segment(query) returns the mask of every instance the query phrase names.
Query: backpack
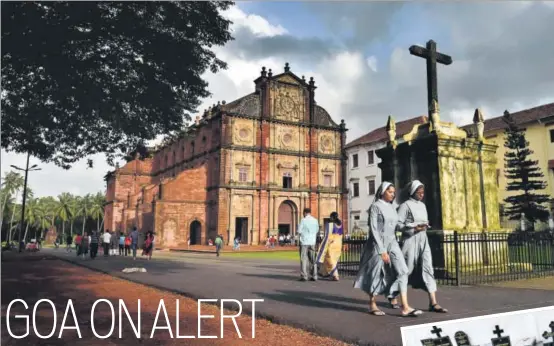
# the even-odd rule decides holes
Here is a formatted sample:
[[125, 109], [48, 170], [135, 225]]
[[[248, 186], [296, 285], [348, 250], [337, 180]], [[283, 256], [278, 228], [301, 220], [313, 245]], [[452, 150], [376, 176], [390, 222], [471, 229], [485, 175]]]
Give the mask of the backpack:
[[124, 242], [125, 246], [130, 246], [132, 242], [131, 237], [129, 236], [127, 237], [126, 237]]

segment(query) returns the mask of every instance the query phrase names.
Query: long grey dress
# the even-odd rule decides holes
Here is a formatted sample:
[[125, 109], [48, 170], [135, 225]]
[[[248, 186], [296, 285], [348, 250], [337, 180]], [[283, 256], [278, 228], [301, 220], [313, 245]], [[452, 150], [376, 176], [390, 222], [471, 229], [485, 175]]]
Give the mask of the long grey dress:
[[[425, 290], [430, 293], [435, 292], [437, 289], [432, 261], [431, 252], [427, 235], [425, 231], [415, 233], [415, 227], [419, 224], [428, 223], [428, 215], [426, 207], [424, 203], [413, 198], [411, 198], [401, 204], [398, 210], [398, 225], [402, 235], [403, 243], [402, 250], [408, 269], [409, 281], [413, 288], [420, 288]], [[390, 297], [396, 296], [399, 290], [399, 285], [404, 283], [396, 281], [391, 288], [391, 293]]]
[[[395, 232], [397, 227], [398, 217], [394, 205], [381, 199], [373, 203], [370, 209], [369, 220], [370, 236], [364, 247], [360, 263], [360, 268], [353, 286], [362, 290], [371, 295], [387, 294], [396, 278], [400, 289], [405, 293], [407, 290], [408, 270], [402, 253], [396, 238]], [[391, 262], [386, 265], [380, 256], [384, 252], [388, 252]]]

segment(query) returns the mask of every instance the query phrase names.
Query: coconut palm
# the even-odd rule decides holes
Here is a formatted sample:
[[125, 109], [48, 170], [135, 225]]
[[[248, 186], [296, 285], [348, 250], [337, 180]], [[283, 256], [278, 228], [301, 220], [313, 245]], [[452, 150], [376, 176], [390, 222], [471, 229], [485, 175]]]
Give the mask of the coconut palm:
[[104, 218], [104, 212], [105, 196], [99, 192], [100, 193], [98, 193], [92, 197], [90, 212], [90, 216], [97, 221], [97, 232], [101, 231], [100, 230], [100, 221], [102, 218], [102, 224], [103, 226]]
[[47, 229], [51, 226], [51, 216], [50, 216], [48, 208], [49, 208], [48, 204], [49, 203], [44, 200], [44, 198], [42, 198], [37, 201], [36, 209], [35, 207], [36, 213], [36, 217], [35, 224], [34, 224], [37, 228], [38, 229], [42, 230]]
[[5, 186], [14, 196], [14, 204], [12, 204], [12, 210], [10, 222], [9, 224], [8, 241], [11, 242], [12, 238], [13, 223], [14, 221], [16, 208], [14, 207], [18, 197], [18, 195], [24, 184], [24, 179], [22, 175], [16, 172], [11, 171], [7, 175], [5, 181]]
[[34, 227], [36, 224], [39, 218], [39, 209], [38, 204], [39, 206], [38, 199], [36, 199], [31, 197], [26, 203], [25, 214], [26, 224], [25, 233], [23, 238], [25, 241], [26, 237], [27, 239], [28, 229], [30, 225]]
[[75, 220], [77, 219], [79, 210], [78, 197], [71, 195], [70, 194], [70, 199], [68, 207], [69, 211], [70, 231], [71, 236], [73, 236], [73, 228]]
[[62, 231], [63, 239], [65, 239], [65, 222], [69, 220], [71, 216], [70, 204], [71, 202], [71, 195], [68, 193], [63, 193], [58, 196], [58, 200], [56, 206], [55, 212], [57, 217], [61, 220], [62, 224]]
[[15, 191], [22, 187], [24, 183], [24, 179], [19, 173], [12, 171], [5, 173], [3, 180], [1, 184], [2, 190], [2, 205], [1, 207], [2, 211], [1, 215], [3, 223], [3, 217], [5, 209], [8, 203], [8, 199], [13, 195]]
[[78, 214], [80, 216], [83, 218], [82, 229], [82, 233], [80, 234], [84, 234], [86, 222], [87, 217], [90, 216], [90, 210], [92, 205], [91, 200], [91, 196], [92, 195], [88, 194], [84, 196], [79, 198], [78, 205], [79, 205]]

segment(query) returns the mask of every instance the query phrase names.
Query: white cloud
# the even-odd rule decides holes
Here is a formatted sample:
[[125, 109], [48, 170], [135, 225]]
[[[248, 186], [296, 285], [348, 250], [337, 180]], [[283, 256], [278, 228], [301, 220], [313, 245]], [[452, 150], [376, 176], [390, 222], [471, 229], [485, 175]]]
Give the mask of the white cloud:
[[373, 72], [377, 72], [377, 59], [375, 56], [371, 56], [366, 59], [366, 62], [368, 66]]
[[264, 18], [255, 14], [247, 14], [238, 7], [232, 7], [223, 13], [224, 16], [233, 22], [232, 30], [236, 30], [240, 28], [246, 28], [258, 37], [281, 35], [287, 33], [287, 30], [280, 25], [272, 25]]

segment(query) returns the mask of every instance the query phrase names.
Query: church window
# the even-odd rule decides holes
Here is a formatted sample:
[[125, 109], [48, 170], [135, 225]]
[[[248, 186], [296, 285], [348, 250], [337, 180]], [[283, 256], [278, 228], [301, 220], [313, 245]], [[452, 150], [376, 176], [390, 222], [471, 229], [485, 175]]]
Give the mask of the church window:
[[176, 153], [177, 152], [173, 151], [173, 160], [172, 164], [174, 165], [176, 162]]
[[352, 157], [352, 168], [357, 168], [358, 166], [358, 154], [354, 154]]
[[368, 165], [370, 165], [374, 164], [374, 152], [375, 151], [371, 150], [367, 152], [368, 158], [367, 156], [368, 160]]
[[369, 180], [368, 181], [368, 195], [375, 195], [375, 180], [373, 179]]
[[496, 178], [497, 186], [501, 185], [500, 184], [500, 179], [501, 171], [502, 170], [498, 169], [496, 171]]
[[359, 197], [359, 182], [354, 182], [353, 185], [353, 192], [352, 190], [353, 195], [351, 196], [355, 197]]
[[164, 168], [167, 168], [168, 166], [168, 157], [166, 153], [165, 158], [165, 164]]
[[332, 175], [330, 174], [325, 174], [324, 177], [324, 186], [329, 187], [333, 186], [332, 185]]
[[292, 177], [290, 173], [284, 173], [283, 178], [283, 188], [292, 188]]
[[240, 168], [239, 169], [239, 182], [247, 182], [248, 178], [248, 169], [246, 167], [242, 167]]
[[194, 154], [195, 148], [195, 143], [193, 142], [191, 142], [191, 154]]
[[182, 147], [182, 156], [183, 160], [185, 159], [186, 155], [186, 149], [184, 144]]
[[550, 132], [550, 142], [553, 143], [554, 143], [554, 129], [551, 129]]

